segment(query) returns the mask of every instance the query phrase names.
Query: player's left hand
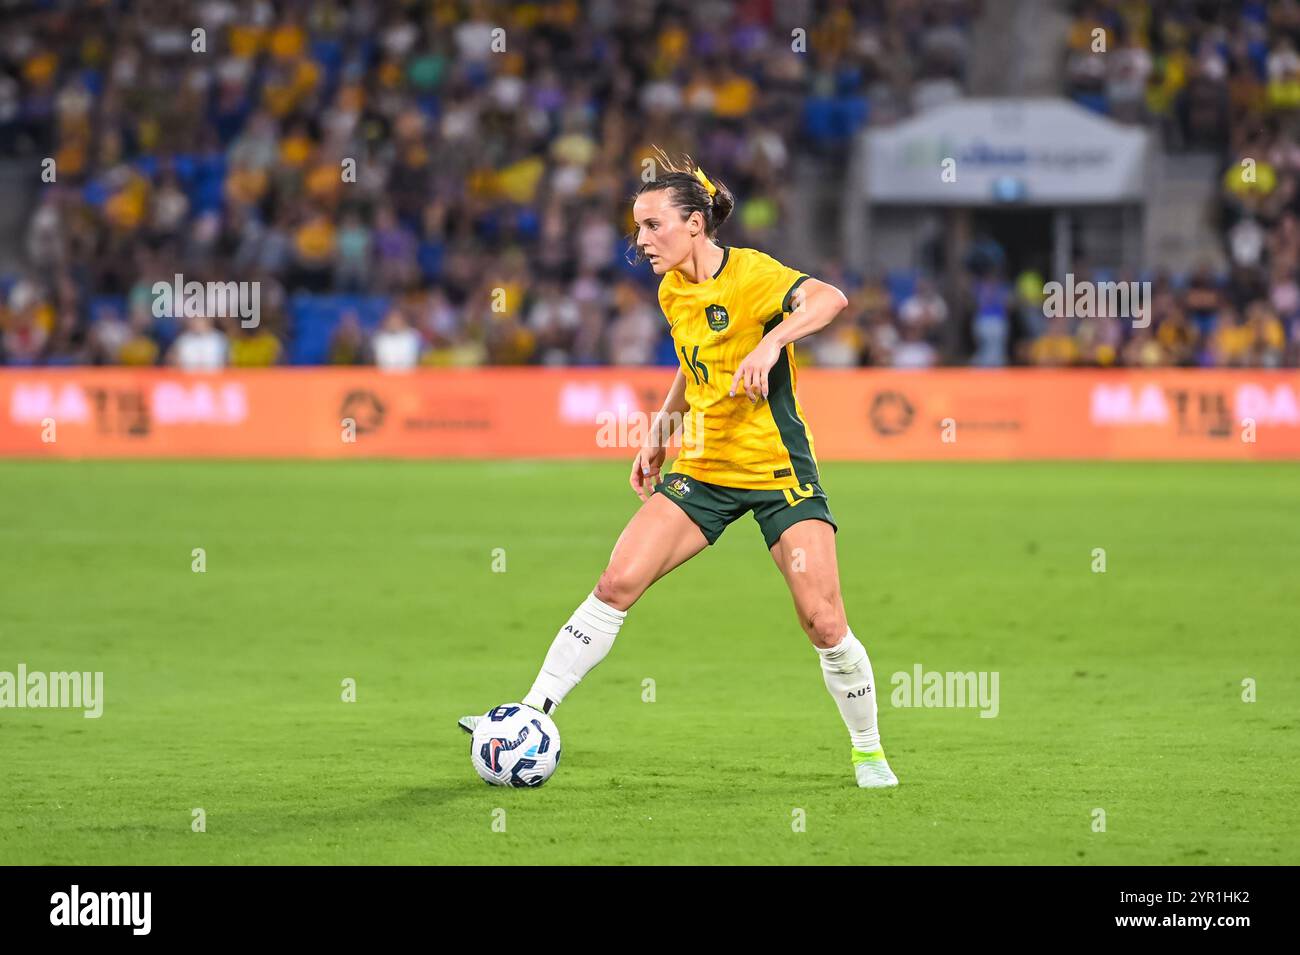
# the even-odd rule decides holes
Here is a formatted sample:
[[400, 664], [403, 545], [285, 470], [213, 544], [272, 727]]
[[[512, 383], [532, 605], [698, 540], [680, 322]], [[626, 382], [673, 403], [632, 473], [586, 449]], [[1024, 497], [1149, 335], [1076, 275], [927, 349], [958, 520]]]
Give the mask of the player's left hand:
[[760, 397], [767, 398], [769, 389], [769, 372], [780, 356], [781, 348], [765, 339], [743, 360], [733, 377], [729, 393], [732, 397], [735, 393], [739, 382], [752, 402], [757, 402]]

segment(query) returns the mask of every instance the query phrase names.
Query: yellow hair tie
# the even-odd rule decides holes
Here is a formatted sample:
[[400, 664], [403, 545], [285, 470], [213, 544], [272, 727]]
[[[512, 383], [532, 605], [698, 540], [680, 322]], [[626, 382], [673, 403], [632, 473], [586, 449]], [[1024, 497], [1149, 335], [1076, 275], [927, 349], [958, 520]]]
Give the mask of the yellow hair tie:
[[694, 168], [694, 175], [701, 183], [711, 197], [715, 195], [717, 191], [717, 187], [713, 184], [699, 167]]

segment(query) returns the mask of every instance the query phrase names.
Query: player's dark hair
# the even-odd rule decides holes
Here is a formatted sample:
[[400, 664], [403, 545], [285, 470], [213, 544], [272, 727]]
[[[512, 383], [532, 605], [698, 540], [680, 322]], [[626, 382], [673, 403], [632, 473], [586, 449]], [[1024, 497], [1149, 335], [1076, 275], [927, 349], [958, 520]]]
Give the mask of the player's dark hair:
[[[663, 150], [656, 146], [656, 177], [638, 188], [636, 196], [653, 191], [669, 191], [671, 204], [679, 210], [684, 220], [698, 210], [704, 220], [706, 236], [715, 238], [718, 229], [728, 218], [735, 206], [734, 197], [724, 183], [713, 177], [707, 177], [716, 191], [711, 195], [695, 171], [698, 167], [689, 156], [684, 155], [678, 160], [673, 160]], [[638, 262], [642, 258], [639, 250], [635, 250]], [[632, 237], [634, 243], [635, 231]]]

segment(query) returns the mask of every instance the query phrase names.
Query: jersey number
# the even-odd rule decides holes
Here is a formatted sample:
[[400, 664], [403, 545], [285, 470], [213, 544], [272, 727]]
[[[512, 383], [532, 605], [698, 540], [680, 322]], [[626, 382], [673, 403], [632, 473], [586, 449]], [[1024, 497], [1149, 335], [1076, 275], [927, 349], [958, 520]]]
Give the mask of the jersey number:
[[680, 349], [683, 359], [691, 371], [698, 385], [704, 384], [708, 383], [709, 377], [707, 365], [703, 362], [698, 360], [699, 345], [695, 345], [689, 358], [686, 353], [685, 345], [681, 345]]

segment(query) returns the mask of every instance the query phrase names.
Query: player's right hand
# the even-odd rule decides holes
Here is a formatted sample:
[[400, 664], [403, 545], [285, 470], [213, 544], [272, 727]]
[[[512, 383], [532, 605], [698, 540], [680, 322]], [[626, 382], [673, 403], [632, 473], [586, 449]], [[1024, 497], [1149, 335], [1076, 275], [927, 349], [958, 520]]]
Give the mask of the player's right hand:
[[634, 459], [629, 480], [633, 490], [643, 502], [653, 494], [654, 485], [659, 481], [660, 473], [666, 454], [664, 448], [660, 447], [643, 446]]

